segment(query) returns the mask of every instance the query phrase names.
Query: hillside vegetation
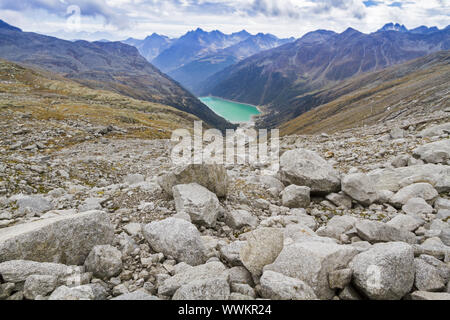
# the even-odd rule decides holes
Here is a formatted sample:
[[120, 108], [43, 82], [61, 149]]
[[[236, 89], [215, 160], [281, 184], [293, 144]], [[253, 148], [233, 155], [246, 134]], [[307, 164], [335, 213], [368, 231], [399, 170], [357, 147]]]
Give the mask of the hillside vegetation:
[[[107, 131], [125, 138], [170, 138], [172, 130], [179, 128], [191, 128], [194, 120], [200, 120], [194, 116], [171, 107], [156, 103], [133, 99], [129, 97], [103, 90], [93, 90], [78, 83], [48, 72], [40, 72], [0, 59], [0, 111], [4, 119], [17, 116], [17, 113], [22, 113], [24, 117], [35, 119], [37, 125], [45, 127], [63, 127], [68, 123], [79, 122], [89, 127], [102, 128]], [[62, 134], [67, 138], [59, 141], [60, 146], [80, 138]], [[80, 125], [78, 132], [84, 131]], [[82, 138], [87, 135], [89, 130], [86, 131]]]
[[67, 78], [77, 81], [90, 88], [107, 90], [134, 98], [171, 106], [183, 111], [191, 113], [195, 115], [212, 126], [222, 129], [234, 126], [218, 116], [194, 96], [169, 77], [162, 73], [139, 54], [137, 48], [118, 42], [107, 42], [67, 41], [34, 33], [24, 32], [7, 25], [0, 25], [0, 58], [57, 73]]
[[322, 90], [303, 98], [307, 108], [307, 102], [330, 101], [320, 106], [311, 110], [280, 126], [282, 134], [307, 134], [323, 132], [334, 132], [344, 129], [366, 125], [370, 125], [408, 116], [418, 116], [427, 114], [450, 107], [450, 51], [444, 51], [411, 61], [407, 63], [380, 71], [360, 76]]

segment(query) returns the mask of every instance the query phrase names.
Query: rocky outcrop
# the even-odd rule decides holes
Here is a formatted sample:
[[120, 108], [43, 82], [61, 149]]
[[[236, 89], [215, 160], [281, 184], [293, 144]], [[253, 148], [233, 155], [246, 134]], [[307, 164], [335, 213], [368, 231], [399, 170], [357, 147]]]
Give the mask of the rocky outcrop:
[[208, 189], [219, 197], [221, 198], [227, 196], [228, 186], [228, 175], [224, 166], [215, 164], [190, 164], [188, 165], [175, 167], [167, 173], [162, 175], [158, 178], [158, 183], [164, 191], [171, 195], [173, 194], [172, 188], [177, 185], [184, 184], [196, 183]]
[[340, 178], [338, 172], [325, 160], [316, 153], [312, 151], [304, 149], [296, 149], [285, 152], [280, 159], [280, 170], [279, 174], [282, 182], [286, 185], [294, 184], [300, 186], [306, 186], [310, 188], [312, 193], [320, 193], [325, 194], [340, 191]]
[[440, 164], [450, 164], [450, 140], [448, 139], [439, 141], [423, 145], [412, 151], [414, 155], [422, 160], [427, 163]]
[[42, 263], [33, 261], [21, 260], [11, 260], [6, 262], [0, 263], [0, 275], [4, 281], [12, 283], [19, 283], [24, 282], [31, 276], [51, 276], [56, 278], [59, 284], [67, 284], [81, 278], [81, 275], [84, 271], [82, 267], [76, 266], [67, 266], [62, 264], [50, 263]]
[[202, 265], [187, 269], [183, 272], [181, 272], [169, 278], [162, 283], [158, 290], [158, 294], [166, 295], [170, 296], [174, 294], [178, 289], [195, 281], [199, 281], [212, 280], [219, 278], [226, 277], [226, 267], [222, 263], [218, 262], [211, 262]]
[[255, 276], [261, 276], [264, 266], [272, 263], [276, 259], [283, 248], [283, 242], [284, 238], [282, 230], [273, 228], [261, 228], [246, 234], [247, 241], [246, 244], [241, 248], [240, 255], [241, 260], [246, 268]]
[[286, 276], [280, 273], [271, 271], [265, 271], [260, 280], [262, 296], [265, 298], [273, 300], [316, 300], [317, 298], [313, 290], [304, 282], [298, 279]]
[[201, 235], [194, 225], [182, 219], [169, 218], [164, 220], [151, 223], [145, 226], [143, 231], [145, 239], [154, 250], [172, 256], [179, 261], [183, 261], [191, 265], [198, 265], [204, 263], [206, 258], [205, 253], [205, 247], [201, 239]]
[[[234, 300], [279, 299], [288, 300], [445, 299], [449, 291], [450, 269], [450, 167], [436, 146], [445, 145], [448, 134], [441, 131], [439, 135], [424, 139], [419, 136], [419, 130], [432, 123], [442, 123], [440, 119], [401, 122], [397, 120], [331, 134], [280, 137], [283, 164], [276, 175], [267, 175], [268, 166], [263, 163], [219, 166], [182, 166], [179, 176], [169, 159], [173, 141], [135, 138], [142, 125], [130, 119], [102, 117], [101, 121], [112, 121], [117, 128], [109, 130], [105, 125], [71, 119], [36, 120], [34, 116], [6, 107], [1, 110], [0, 126], [0, 299], [15, 300], [134, 300], [215, 299]], [[158, 180], [167, 182], [172, 196], [159, 186]], [[160, 115], [149, 112], [144, 118], [156, 118]], [[54, 138], [58, 136], [58, 150], [54, 150]], [[169, 132], [158, 131], [154, 133], [163, 136]], [[117, 125], [122, 119], [127, 126]], [[59, 110], [57, 102], [52, 112]]]
[[192, 222], [210, 227], [215, 226], [218, 215], [219, 215], [220, 205], [219, 201], [216, 195], [204, 187], [196, 183], [188, 184], [177, 185], [173, 187], [173, 194], [175, 202], [175, 206], [178, 213], [185, 213], [189, 215]]
[[319, 299], [331, 299], [335, 292], [329, 287], [328, 280], [328, 275], [331, 271], [346, 268], [348, 264], [359, 252], [353, 247], [330, 243], [314, 242], [301, 242], [285, 246], [282, 251], [273, 264], [268, 265], [264, 268], [264, 272], [268, 271], [272, 271], [280, 273], [286, 276], [298, 279], [309, 285], [313, 290]]
[[228, 300], [230, 296], [230, 286], [226, 278], [222, 277], [223, 278], [214, 278], [199, 280], [195, 280], [187, 284], [180, 287], [175, 293], [172, 300]]
[[391, 242], [400, 241], [412, 244], [414, 244], [416, 241], [415, 235], [411, 232], [407, 231], [403, 229], [397, 229], [391, 225], [376, 221], [363, 220], [356, 222], [355, 227], [357, 233], [361, 239], [374, 243], [379, 242]]
[[401, 189], [392, 197], [391, 201], [393, 205], [400, 208], [404, 205], [411, 199], [416, 198], [420, 198], [424, 199], [424, 200], [432, 205], [437, 198], [439, 194], [438, 193], [433, 186], [427, 183], [416, 183], [405, 187]]
[[95, 277], [105, 280], [118, 275], [122, 270], [122, 253], [117, 249], [109, 245], [104, 245], [100, 246], [95, 246], [90, 253], [85, 261], [84, 266], [88, 272], [92, 272]]
[[234, 229], [238, 230], [244, 227], [256, 227], [258, 223], [258, 219], [249, 212], [245, 210], [233, 210], [231, 211], [227, 211], [225, 214], [225, 221], [227, 225]]
[[369, 176], [365, 174], [361, 173], [357, 173], [344, 176], [342, 180], [342, 191], [355, 200], [364, 205], [368, 206], [378, 200], [378, 195], [374, 185]]
[[42, 262], [57, 262], [72, 265], [76, 265], [83, 264], [87, 256], [95, 245], [111, 244], [114, 237], [114, 230], [107, 213], [100, 211], [90, 211], [85, 213], [65, 215], [58, 217], [46, 219], [19, 225], [7, 228], [0, 229], [0, 261], [16, 260], [20, 259], [25, 260], [30, 260]]
[[382, 300], [398, 300], [404, 297], [411, 290], [414, 283], [415, 274], [414, 261], [414, 252], [412, 247], [408, 244], [397, 242], [377, 244], [368, 250], [357, 255], [350, 264], [350, 267], [353, 271], [353, 284], [371, 299]]
[[309, 206], [310, 202], [310, 193], [311, 189], [309, 187], [305, 187], [294, 185], [290, 185], [283, 190], [281, 194], [282, 198], [282, 202], [283, 206], [291, 208], [305, 208]]
[[402, 188], [414, 183], [421, 183], [425, 182], [431, 184], [439, 192], [446, 192], [450, 191], [450, 166], [430, 164], [424, 164], [420, 165], [417, 165], [392, 169], [390, 168], [382, 169], [378, 169], [368, 172], [369, 177], [371, 178], [375, 186], [378, 191], [387, 190], [394, 192], [398, 191]]

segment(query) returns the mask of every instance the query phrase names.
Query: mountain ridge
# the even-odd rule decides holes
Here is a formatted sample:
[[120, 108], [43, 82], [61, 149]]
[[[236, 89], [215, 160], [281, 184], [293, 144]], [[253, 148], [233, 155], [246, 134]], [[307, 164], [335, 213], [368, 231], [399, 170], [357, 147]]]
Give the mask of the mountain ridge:
[[90, 42], [81, 40], [73, 42], [34, 33], [24, 32], [9, 28], [0, 28], [0, 57], [7, 60], [37, 67], [61, 74], [68, 78], [75, 80], [91, 88], [105, 89], [138, 99], [164, 104], [194, 114], [209, 124], [222, 130], [228, 127], [235, 127], [219, 116], [218, 116], [194, 96], [143, 58], [135, 47], [118, 42]]
[[312, 94], [303, 101], [304, 105], [313, 104], [318, 106], [279, 126], [283, 135], [290, 134], [312, 134], [324, 132], [333, 132], [351, 128], [362, 124], [370, 125], [401, 117], [431, 113], [440, 110], [444, 110], [448, 105], [444, 102], [450, 100], [450, 94], [446, 88], [450, 80], [450, 51], [441, 51], [378, 71], [361, 75], [341, 82], [333, 86], [322, 89]]
[[255, 35], [251, 35], [246, 39], [235, 44], [227, 47], [211, 54], [192, 61], [168, 73], [170, 76], [178, 81], [185, 87], [195, 94], [199, 94], [205, 84], [203, 82], [211, 76], [229, 66], [233, 65], [242, 60], [259, 52], [274, 48], [295, 40], [294, 38], [280, 39], [271, 34], [259, 33]]
[[310, 109], [300, 107], [303, 95], [308, 95], [327, 86], [363, 73], [375, 71], [438, 51], [450, 49], [450, 30], [446, 29], [428, 34], [420, 34], [408, 32], [381, 31], [369, 34], [365, 34], [351, 28], [349, 28], [340, 34], [329, 32], [317, 32], [310, 33], [296, 41], [254, 55], [213, 75], [204, 82], [209, 85], [201, 91], [200, 95], [210, 95], [260, 106], [267, 111], [265, 116], [259, 122], [260, 126], [275, 127]]

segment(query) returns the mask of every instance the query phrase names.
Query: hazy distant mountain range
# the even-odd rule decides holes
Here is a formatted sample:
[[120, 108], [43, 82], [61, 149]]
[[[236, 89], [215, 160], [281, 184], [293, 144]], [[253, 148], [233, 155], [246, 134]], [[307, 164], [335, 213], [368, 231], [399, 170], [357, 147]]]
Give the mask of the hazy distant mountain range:
[[422, 27], [409, 31], [403, 26], [389, 24], [373, 34], [365, 34], [351, 28], [340, 34], [330, 31], [319, 30], [307, 34], [297, 41], [256, 54], [215, 74], [207, 79], [203, 88], [198, 94], [216, 96], [265, 107], [266, 116], [261, 120], [260, 125], [274, 127], [326, 102], [326, 94], [319, 99], [312, 99], [315, 93], [341, 81], [365, 73], [375, 71], [435, 52], [450, 49], [450, 28], [442, 29]]
[[211, 125], [221, 129], [233, 126], [217, 115], [190, 93], [169, 77], [162, 73], [141, 56], [136, 48], [119, 42], [105, 42], [67, 41], [56, 38], [33, 33], [24, 32], [0, 20], [0, 58], [37, 67], [61, 74], [67, 78], [75, 80], [92, 88], [109, 90], [138, 99], [161, 103], [193, 114]]
[[134, 46], [139, 50], [140, 54], [144, 57], [150, 62], [158, 56], [162, 52], [168, 48], [173, 44], [175, 40], [165, 36], [162, 36], [156, 33], [154, 33], [142, 40], [137, 39], [133, 38], [129, 38], [121, 42]]
[[155, 33], [143, 40], [130, 38], [122, 42], [135, 46], [143, 56], [161, 70], [166, 73], [179, 82], [185, 87], [195, 93], [199, 92], [203, 81], [215, 73], [248, 57], [265, 50], [271, 49], [295, 40], [295, 38], [284, 39], [280, 39], [273, 35], [260, 33], [253, 35], [244, 30], [240, 32], [231, 34], [225, 34], [219, 31], [215, 31], [207, 32], [199, 28], [197, 30], [189, 32], [177, 39], [172, 39]]

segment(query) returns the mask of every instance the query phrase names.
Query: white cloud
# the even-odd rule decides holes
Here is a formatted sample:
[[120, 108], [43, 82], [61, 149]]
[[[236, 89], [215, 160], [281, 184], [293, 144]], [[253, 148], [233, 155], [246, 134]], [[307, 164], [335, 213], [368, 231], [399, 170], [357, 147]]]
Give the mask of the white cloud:
[[[63, 30], [67, 19], [65, 11], [68, 5], [80, 5], [82, 12], [82, 27], [86, 38], [86, 32], [101, 32], [105, 35], [109, 34], [111, 39], [122, 39], [130, 36], [142, 38], [151, 33], [156, 32], [175, 37], [198, 27], [208, 30], [218, 29], [225, 32], [233, 32], [246, 29], [250, 32], [270, 32], [282, 37], [294, 36], [298, 37], [309, 31], [317, 29], [330, 29], [339, 32], [350, 26], [364, 32], [373, 32], [387, 22], [399, 22], [411, 28], [423, 25], [445, 27], [450, 19], [450, 2], [446, 0], [375, 0], [377, 5], [365, 6], [362, 0], [89, 0], [28, 0], [20, 1], [0, 0], [0, 18], [29, 31], [55, 34], [55, 30]], [[56, 31], [56, 35], [72, 37]]]

